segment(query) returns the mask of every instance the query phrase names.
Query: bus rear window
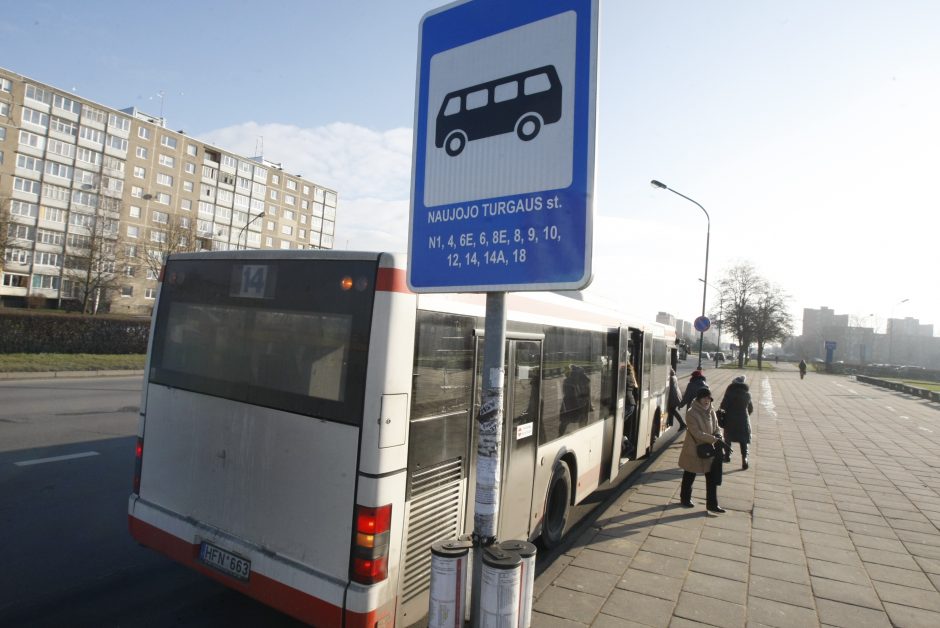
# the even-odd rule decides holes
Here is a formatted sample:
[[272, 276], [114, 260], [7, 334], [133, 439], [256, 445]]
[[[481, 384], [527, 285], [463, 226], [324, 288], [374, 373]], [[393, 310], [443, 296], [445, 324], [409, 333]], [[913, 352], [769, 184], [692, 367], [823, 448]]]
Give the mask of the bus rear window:
[[360, 424], [376, 268], [375, 262], [322, 260], [279, 260], [187, 259], [168, 262], [154, 332], [149, 381], [191, 391], [351, 424]]

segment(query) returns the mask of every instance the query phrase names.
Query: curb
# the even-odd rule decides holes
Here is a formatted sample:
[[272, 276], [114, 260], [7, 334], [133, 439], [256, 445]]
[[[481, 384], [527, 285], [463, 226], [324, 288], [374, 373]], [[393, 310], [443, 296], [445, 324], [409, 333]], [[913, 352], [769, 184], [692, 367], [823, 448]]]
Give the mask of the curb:
[[26, 372], [0, 372], [0, 380], [50, 379], [71, 378], [84, 378], [116, 376], [136, 376], [143, 375], [144, 371], [140, 370], [103, 370], [81, 371]]

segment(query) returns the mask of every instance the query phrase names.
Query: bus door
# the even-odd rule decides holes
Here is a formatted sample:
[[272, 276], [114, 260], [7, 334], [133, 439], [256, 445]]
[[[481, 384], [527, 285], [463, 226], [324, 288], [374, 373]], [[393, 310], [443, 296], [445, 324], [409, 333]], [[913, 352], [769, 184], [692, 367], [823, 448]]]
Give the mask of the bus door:
[[[527, 540], [529, 536], [537, 443], [541, 411], [541, 387], [542, 337], [520, 338], [510, 334], [507, 340], [504, 385], [503, 427], [499, 516], [497, 535], [500, 540], [516, 539]], [[477, 447], [477, 420], [482, 396], [484, 341], [482, 335], [478, 335], [474, 389], [475, 395], [472, 410], [473, 425], [469, 458], [471, 462], [470, 481], [468, 488], [467, 530], [473, 530], [473, 514], [476, 483]]]
[[637, 458], [643, 455], [638, 445], [642, 443], [645, 451], [649, 445], [652, 426], [651, 389], [652, 349], [653, 342], [652, 337], [647, 338], [642, 331], [633, 329], [632, 332], [634, 349], [632, 359], [638, 382], [639, 399], [638, 403], [637, 438]]
[[631, 436], [625, 421], [624, 413], [626, 409], [625, 397], [626, 393], [626, 387], [627, 365], [631, 351], [631, 339], [629, 331], [625, 328], [619, 328], [617, 354], [618, 365], [617, 376], [617, 408], [615, 414], [614, 427], [612, 436], [615, 455], [612, 456], [609, 479], [613, 479], [618, 473], [621, 466], [630, 459], [625, 455], [627, 447], [624, 443], [625, 439], [629, 440]]

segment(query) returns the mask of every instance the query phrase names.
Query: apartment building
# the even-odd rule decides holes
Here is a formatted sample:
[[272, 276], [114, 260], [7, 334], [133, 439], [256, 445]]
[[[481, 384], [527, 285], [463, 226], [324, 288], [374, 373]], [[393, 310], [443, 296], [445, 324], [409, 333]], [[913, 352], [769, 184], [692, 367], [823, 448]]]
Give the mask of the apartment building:
[[39, 304], [70, 309], [109, 309], [114, 313], [149, 314], [155, 297], [161, 259], [170, 251], [333, 248], [338, 194], [261, 158], [241, 156], [167, 128], [163, 119], [133, 109], [115, 110], [0, 67], [0, 222], [4, 232], [0, 298], [6, 302]]

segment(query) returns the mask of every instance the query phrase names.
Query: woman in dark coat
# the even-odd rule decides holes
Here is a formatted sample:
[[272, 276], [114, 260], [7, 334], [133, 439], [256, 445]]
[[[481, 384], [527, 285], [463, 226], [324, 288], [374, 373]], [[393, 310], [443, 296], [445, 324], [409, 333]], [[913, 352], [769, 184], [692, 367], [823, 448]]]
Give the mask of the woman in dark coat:
[[749, 465], [748, 454], [748, 445], [751, 439], [751, 429], [749, 418], [754, 409], [745, 376], [741, 375], [735, 378], [726, 390], [719, 408], [724, 411], [724, 433], [726, 441], [739, 443], [742, 457], [742, 469], [747, 469]]

